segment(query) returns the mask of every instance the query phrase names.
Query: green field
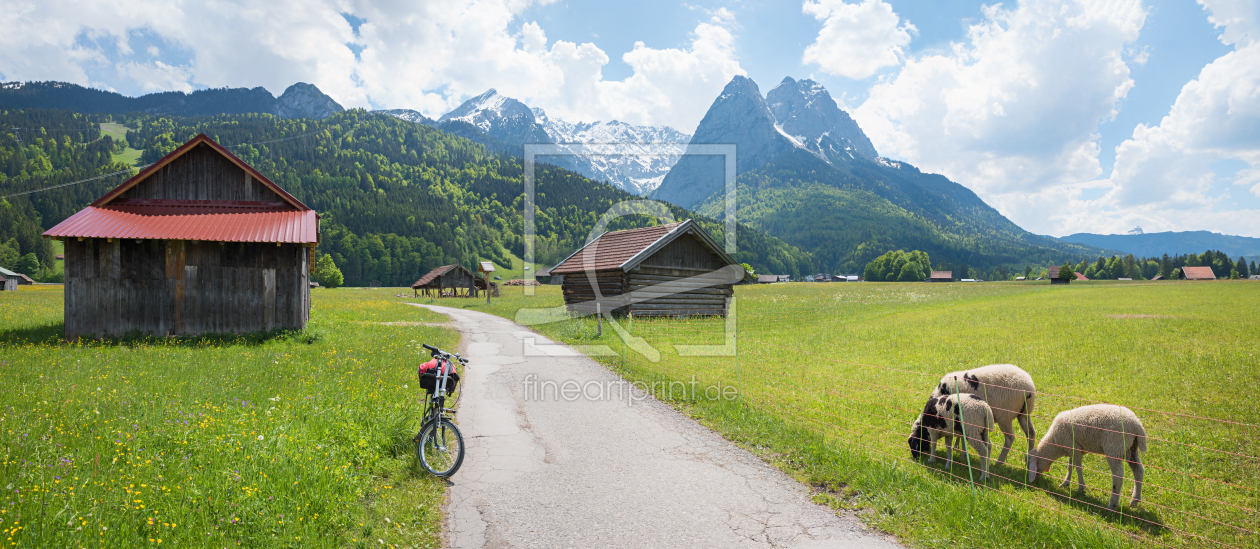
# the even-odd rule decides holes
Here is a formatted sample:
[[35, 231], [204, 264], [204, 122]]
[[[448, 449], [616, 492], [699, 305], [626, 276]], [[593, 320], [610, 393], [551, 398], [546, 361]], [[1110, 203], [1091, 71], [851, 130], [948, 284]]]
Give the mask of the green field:
[[[117, 162], [121, 162], [129, 166], [135, 166], [137, 163], [143, 151], [128, 147], [121, 153], [113, 155], [113, 161]], [[128, 128], [122, 124], [112, 123], [100, 123], [103, 136], [108, 135], [116, 139], [125, 140]]]
[[444, 483], [418, 470], [411, 439], [418, 427], [419, 392], [414, 378], [422, 341], [448, 348], [457, 344], [456, 332], [432, 324], [446, 319], [418, 308], [398, 305], [391, 289], [314, 290], [311, 322], [304, 332], [233, 338], [130, 340], [82, 344], [61, 342], [62, 288], [55, 286], [0, 293], [0, 487], [0, 539], [4, 546], [54, 547], [171, 545], [176, 547], [241, 545], [263, 547], [439, 546]]
[[[739, 386], [742, 398], [737, 404], [690, 395], [659, 395], [815, 488], [818, 501], [858, 510], [862, 518], [918, 547], [970, 547], [1256, 547], [1260, 478], [1254, 445], [1260, 419], [1253, 394], [1260, 386], [1260, 319], [1260, 283], [1224, 282], [1088, 283], [1053, 287], [1043, 283], [931, 284], [788, 284], [740, 287], [737, 291], [738, 356], [681, 358], [671, 344], [722, 344], [721, 320], [637, 320], [622, 325], [661, 351], [659, 363], [629, 350], [607, 325], [597, 339], [594, 322], [585, 319], [538, 326], [547, 335], [576, 344], [606, 344], [621, 355], [599, 359], [631, 380], [718, 383]], [[1127, 505], [1133, 479], [1127, 468], [1120, 515], [1106, 511], [1110, 473], [1101, 456], [1085, 459], [1087, 491], [1083, 496], [1057, 487], [1066, 469], [1061, 462], [1031, 487], [1024, 486], [1023, 441], [1017, 439], [1006, 466], [992, 466], [989, 483], [973, 487], [966, 468], [956, 464], [951, 477], [939, 462], [932, 468], [910, 460], [905, 438], [932, 387], [944, 372], [993, 363], [1015, 363], [1032, 374], [1041, 393], [1033, 421], [1043, 434], [1057, 412], [1095, 401], [1128, 405], [1141, 417], [1150, 438], [1143, 505]], [[531, 298], [511, 289], [489, 306], [475, 300], [426, 300], [514, 317], [516, 309], [559, 306], [558, 286], [543, 286]], [[1242, 424], [1195, 419], [1200, 416]], [[995, 456], [1002, 436], [995, 436]]]

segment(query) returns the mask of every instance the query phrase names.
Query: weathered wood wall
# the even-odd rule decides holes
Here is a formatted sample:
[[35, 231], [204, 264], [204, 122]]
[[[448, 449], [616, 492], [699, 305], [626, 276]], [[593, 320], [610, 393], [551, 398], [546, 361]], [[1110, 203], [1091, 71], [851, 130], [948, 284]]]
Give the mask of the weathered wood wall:
[[4, 281], [0, 281], [0, 291], [17, 291], [17, 283], [16, 279], [7, 279], [7, 277]]
[[65, 244], [65, 331], [67, 339], [82, 336], [122, 336], [133, 331], [156, 335], [216, 333], [244, 333], [281, 328], [302, 329], [310, 318], [309, 249], [293, 244], [196, 242], [173, 240], [144, 240], [66, 239]]
[[458, 268], [452, 268], [426, 285], [417, 289], [426, 295], [436, 297], [476, 297], [478, 293], [478, 279], [468, 271]]
[[119, 198], [150, 199], [172, 199], [238, 201], [283, 201], [280, 196], [251, 176], [244, 170], [206, 145], [202, 144], [160, 169], [120, 195]]
[[[572, 305], [596, 299], [595, 288], [604, 297], [617, 296], [651, 288], [655, 285], [712, 272], [726, 266], [723, 261], [691, 235], [682, 235], [642, 262], [628, 273], [618, 270], [598, 271], [593, 285], [586, 273], [566, 274], [561, 284], [566, 305]], [[636, 316], [661, 315], [675, 316], [696, 315], [725, 315], [727, 311], [727, 299], [733, 295], [733, 285], [727, 284], [677, 293], [627, 305], [613, 310], [614, 314], [632, 314]]]

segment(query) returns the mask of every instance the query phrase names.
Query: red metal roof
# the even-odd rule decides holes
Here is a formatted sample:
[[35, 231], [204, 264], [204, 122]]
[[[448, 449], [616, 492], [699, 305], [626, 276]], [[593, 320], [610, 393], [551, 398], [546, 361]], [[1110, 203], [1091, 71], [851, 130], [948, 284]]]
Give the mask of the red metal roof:
[[46, 232], [44, 236], [136, 239], [157, 239], [314, 244], [318, 241], [317, 216], [313, 210], [295, 210], [281, 203], [267, 202], [223, 202], [180, 200], [119, 200], [102, 207], [89, 206]]
[[591, 261], [594, 271], [616, 269], [668, 234], [682, 223], [673, 223], [664, 225], [611, 232], [603, 234], [555, 267], [550, 270], [552, 275], [583, 272], [588, 267], [586, 263]]
[[115, 198], [151, 175], [177, 158], [203, 143], [212, 148], [233, 163], [247, 172], [255, 179], [279, 195], [289, 204], [301, 210], [311, 209], [302, 203], [212, 139], [203, 134], [199, 134], [122, 184], [95, 201], [90, 206], [98, 207], [109, 203]]

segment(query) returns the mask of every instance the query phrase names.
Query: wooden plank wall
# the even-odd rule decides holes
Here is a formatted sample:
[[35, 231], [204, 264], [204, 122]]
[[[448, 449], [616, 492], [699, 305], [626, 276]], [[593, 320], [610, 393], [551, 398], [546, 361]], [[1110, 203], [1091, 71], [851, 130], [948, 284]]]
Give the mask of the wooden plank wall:
[[188, 241], [67, 239], [65, 249], [65, 331], [67, 339], [83, 336], [123, 336], [132, 331], [155, 335], [218, 333], [245, 333], [279, 328], [302, 329], [309, 319], [309, 250], [303, 246], [285, 244], [192, 242]]
[[[283, 201], [280, 196], [253, 178], [248, 173], [208, 146], [201, 144], [160, 169], [120, 195], [121, 198], [249, 201]], [[225, 182], [238, 182], [235, 184], [225, 184]]]
[[[628, 274], [627, 288], [630, 292], [651, 287], [652, 285], [713, 272], [725, 266], [725, 262], [694, 236], [682, 235], [645, 260]], [[727, 298], [733, 296], [733, 286], [728, 284], [684, 292], [630, 305], [629, 312], [636, 316], [659, 315], [689, 315], [693, 314], [726, 316]]]

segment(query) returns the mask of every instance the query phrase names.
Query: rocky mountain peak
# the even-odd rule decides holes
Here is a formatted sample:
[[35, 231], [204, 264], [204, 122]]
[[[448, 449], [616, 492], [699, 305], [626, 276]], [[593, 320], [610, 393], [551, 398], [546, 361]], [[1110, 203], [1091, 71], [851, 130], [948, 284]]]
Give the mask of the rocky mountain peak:
[[538, 143], [551, 143], [545, 131], [535, 118], [534, 113], [523, 103], [515, 99], [499, 94], [496, 89], [492, 88], [485, 92], [466, 101], [458, 107], [438, 119], [439, 124], [454, 121], [467, 122], [499, 141], [511, 144]]
[[288, 87], [282, 95], [276, 99], [276, 114], [282, 118], [299, 118], [322, 119], [344, 111], [343, 107], [330, 97], [320, 91], [315, 85], [299, 82]]
[[822, 157], [829, 162], [848, 161], [855, 157], [862, 157], [872, 161], [878, 157], [872, 143], [849, 114], [842, 110], [822, 85], [809, 79], [797, 81], [787, 77], [767, 94], [766, 100], [781, 130], [794, 138], [798, 145]]

